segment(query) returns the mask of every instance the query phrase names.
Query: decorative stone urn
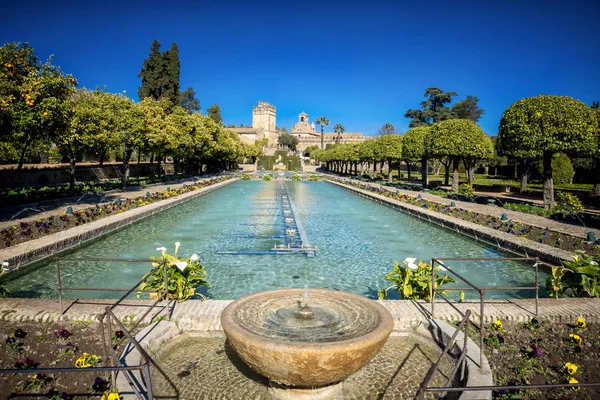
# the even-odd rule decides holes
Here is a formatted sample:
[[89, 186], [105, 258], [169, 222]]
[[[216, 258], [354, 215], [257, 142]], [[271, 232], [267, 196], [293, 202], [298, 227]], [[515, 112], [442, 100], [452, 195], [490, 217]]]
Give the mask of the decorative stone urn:
[[271, 381], [276, 394], [283, 398], [331, 398], [341, 391], [341, 385], [335, 385], [363, 367], [384, 345], [393, 328], [393, 317], [384, 307], [372, 300], [353, 294], [331, 290], [313, 289], [282, 289], [257, 293], [240, 298], [226, 307], [221, 316], [221, 323], [230, 344], [245, 363]]

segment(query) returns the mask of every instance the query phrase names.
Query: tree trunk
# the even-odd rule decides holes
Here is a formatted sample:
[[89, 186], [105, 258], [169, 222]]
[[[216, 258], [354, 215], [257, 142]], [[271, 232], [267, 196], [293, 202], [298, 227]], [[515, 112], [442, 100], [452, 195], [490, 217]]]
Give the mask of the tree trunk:
[[[407, 168], [407, 174], [408, 180], [410, 183], [411, 177], [411, 166], [410, 162], [406, 162]], [[400, 172], [399, 173], [400, 175]]]
[[104, 163], [107, 150], [106, 149], [102, 149], [101, 151], [100, 149], [100, 153], [99, 166], [102, 167]]
[[24, 158], [27, 150], [29, 146], [29, 142], [26, 141], [24, 144], [20, 154], [19, 161], [17, 169], [18, 172], [21, 172], [24, 162]]
[[180, 165], [178, 156], [173, 158], [174, 168], [174, 176], [177, 177], [179, 172], [179, 169]]
[[546, 151], [543, 156], [544, 182], [543, 194], [544, 204], [544, 209], [553, 209], [555, 205], [554, 200], [553, 186], [552, 171], [552, 152]]
[[450, 165], [451, 164], [449, 160], [446, 165], [445, 163], [444, 165], [445, 171], [445, 175], [444, 184], [446, 187], [449, 183]]
[[456, 193], [458, 192], [459, 186], [459, 164], [460, 158], [458, 157], [454, 157], [453, 162], [453, 168], [452, 187], [452, 191]]
[[161, 173], [161, 164], [162, 158], [160, 154], [158, 154], [157, 159], [157, 167], [156, 172], [157, 170], [157, 175], [160, 179]]
[[423, 189], [427, 188], [428, 186], [428, 160], [424, 158], [424, 159], [421, 160], [422, 179], [422, 183]]
[[392, 183], [392, 175], [393, 171], [392, 166], [392, 161], [390, 158], [388, 161], [388, 182]]
[[73, 155], [69, 157], [69, 190], [73, 192], [75, 188], [75, 181], [76, 161], [76, 157], [77, 156]]
[[154, 159], [154, 153], [151, 153], [150, 159], [149, 162], [152, 166]]
[[137, 165], [139, 165], [141, 161], [141, 151], [139, 148], [138, 150]]
[[528, 164], [526, 161], [522, 161], [521, 166], [522, 164], [522, 169], [520, 179], [520, 193], [527, 193], [528, 177]]
[[373, 177], [372, 177], [374, 180], [377, 174], [377, 170], [376, 172], [377, 166], [377, 162], [375, 161], [373, 161]]
[[600, 197], [600, 157], [599, 157], [597, 158], [596, 159], [596, 167], [595, 182], [592, 193], [592, 196], [596, 197]]
[[124, 191], [127, 187], [130, 173], [130, 163], [129, 161], [131, 156], [133, 152], [133, 150], [127, 150], [125, 154], [124, 154], [122, 170], [122, 188]]

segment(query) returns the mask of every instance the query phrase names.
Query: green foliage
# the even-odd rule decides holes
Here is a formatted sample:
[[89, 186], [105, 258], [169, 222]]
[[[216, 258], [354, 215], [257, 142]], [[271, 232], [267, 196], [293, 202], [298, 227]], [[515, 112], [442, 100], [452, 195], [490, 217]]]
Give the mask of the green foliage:
[[[575, 172], [572, 164], [570, 158], [566, 154], [562, 153], [558, 153], [553, 156], [552, 161], [552, 174], [553, 184], [559, 185], [570, 184], [573, 178]], [[541, 175], [543, 171], [542, 162], [537, 163]]]
[[441, 122], [433, 125], [430, 129], [425, 141], [427, 155], [433, 158], [452, 157], [479, 159], [490, 158], [493, 154], [493, 146], [491, 140], [481, 129], [475, 122], [468, 120], [458, 120], [454, 119]]
[[196, 93], [192, 87], [188, 87], [188, 88], [181, 92], [179, 94], [178, 104], [189, 113], [197, 112], [201, 111], [200, 102], [196, 97]]
[[[403, 299], [421, 300], [430, 300], [432, 291], [431, 282], [432, 284], [432, 273], [436, 274], [434, 277], [436, 288], [439, 288], [446, 284], [456, 282], [447, 274], [441, 275], [437, 273], [442, 269], [437, 266], [434, 273], [432, 270], [431, 264], [420, 261], [418, 265], [413, 263], [417, 260], [413, 258], [408, 258], [404, 260], [404, 265], [394, 263], [394, 269], [388, 273], [384, 279], [394, 283], [392, 287], [401, 293]], [[378, 293], [379, 296], [385, 298], [385, 291]], [[448, 294], [444, 291], [438, 291], [442, 294]]]
[[212, 119], [216, 124], [221, 125], [222, 125], [223, 121], [222, 123], [221, 108], [216, 104], [214, 104], [209, 107], [207, 111], [208, 113], [208, 117]]
[[291, 178], [292, 181], [301, 181], [302, 179], [300, 175], [296, 173], [294, 173]]
[[416, 162], [421, 160], [426, 157], [425, 146], [425, 141], [430, 129], [428, 126], [420, 126], [408, 130], [404, 135], [403, 139], [402, 158], [405, 160], [412, 162]]
[[444, 92], [440, 89], [433, 87], [426, 89], [424, 97], [427, 99], [421, 103], [421, 109], [412, 109], [407, 111], [404, 116], [411, 119], [409, 127], [412, 128], [419, 126], [428, 125], [452, 118], [452, 111], [445, 105], [452, 102], [452, 97], [457, 96], [457, 92]]
[[581, 202], [577, 196], [567, 192], [557, 192], [557, 198], [558, 206], [554, 209], [555, 214], [560, 214], [566, 217], [573, 216], [578, 214], [584, 210], [584, 208]]
[[[10, 292], [6, 287], [6, 286], [0, 284], [0, 297], [5, 297], [9, 295], [11, 293]], [[1, 262], [0, 263], [0, 280], [5, 273], [5, 266], [7, 266], [9, 264], [3, 261]]]
[[284, 133], [278, 136], [278, 143], [283, 146], [287, 147], [293, 150], [295, 150], [296, 146], [298, 145], [299, 141], [298, 137], [287, 133]]
[[554, 213], [553, 210], [547, 210], [542, 207], [532, 205], [528, 204], [510, 203], [504, 203], [504, 208], [508, 210], [517, 211], [535, 215], [548, 217]]
[[468, 119], [473, 121], [477, 123], [485, 111], [481, 108], [478, 105], [479, 100], [477, 96], [467, 95], [465, 99], [458, 102], [452, 106], [451, 112], [454, 118], [461, 119]]
[[[175, 243], [175, 251], [173, 255], [166, 253], [166, 248], [158, 248], [163, 251], [161, 257], [151, 257], [155, 262], [152, 263], [153, 269], [156, 268], [156, 271], [147, 273], [144, 278], [148, 277], [148, 279], [140, 285], [140, 290], [155, 290], [160, 293], [164, 288], [164, 269], [163, 264], [167, 264], [168, 290], [169, 298], [182, 302], [194, 296], [197, 287], [202, 286], [211, 286], [206, 280], [206, 272], [198, 256], [194, 254], [190, 257], [184, 258], [177, 255], [179, 243]], [[206, 297], [199, 295], [203, 298]]]
[[566, 153], [589, 154], [598, 148], [596, 135], [597, 125], [596, 117], [590, 107], [579, 101], [567, 96], [554, 96], [540, 95], [519, 100], [507, 108], [503, 114], [499, 127], [497, 144], [500, 154], [517, 158], [534, 159], [541, 158], [544, 152], [557, 153], [562, 152]]
[[546, 287], [550, 295], [555, 298], [562, 297], [589, 297], [596, 298], [600, 297], [600, 269], [597, 259], [580, 251], [577, 251], [573, 262], [563, 262], [564, 266], [557, 267], [553, 267], [551, 276], [547, 278]]
[[273, 179], [273, 175], [271, 173], [267, 173], [269, 174], [266, 174], [262, 176], [262, 180], [269, 181]]
[[402, 136], [390, 134], [391, 135], [384, 135], [379, 137], [375, 140], [376, 144], [375, 151], [375, 158], [379, 160], [400, 160], [402, 157]]
[[180, 81], [180, 68], [177, 44], [173, 43], [170, 49], [160, 54], [160, 43], [154, 38], [149, 57], [145, 61], [138, 77], [142, 79], [142, 83], [138, 90], [138, 95], [141, 100], [148, 97], [158, 100], [164, 97], [168, 98], [172, 104], [177, 104], [179, 100]]
[[459, 186], [459, 190], [458, 193], [462, 195], [470, 196], [474, 196], [475, 193], [473, 187], [467, 184], [464, 183]]
[[311, 145], [313, 146], [308, 146], [303, 152], [303, 156], [308, 157], [314, 158], [311, 153], [314, 151], [319, 149], [319, 146], [317, 145]]
[[73, 76], [63, 74], [58, 66], [53, 65], [50, 58], [46, 63], [41, 63], [34, 54], [34, 50], [26, 43], [8, 43], [0, 48], [0, 139], [11, 144], [19, 153], [19, 168], [21, 168], [24, 156], [31, 147], [41, 143], [48, 145], [52, 141], [56, 140], [57, 135], [67, 130], [73, 109], [69, 101], [77, 83]]

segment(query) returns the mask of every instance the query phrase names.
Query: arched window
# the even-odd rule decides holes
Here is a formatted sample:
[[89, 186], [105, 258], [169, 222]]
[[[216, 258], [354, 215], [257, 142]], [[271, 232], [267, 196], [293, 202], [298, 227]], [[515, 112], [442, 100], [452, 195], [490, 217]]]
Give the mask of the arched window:
[[304, 118], [303, 115], [301, 118], [301, 122], [304, 122]]

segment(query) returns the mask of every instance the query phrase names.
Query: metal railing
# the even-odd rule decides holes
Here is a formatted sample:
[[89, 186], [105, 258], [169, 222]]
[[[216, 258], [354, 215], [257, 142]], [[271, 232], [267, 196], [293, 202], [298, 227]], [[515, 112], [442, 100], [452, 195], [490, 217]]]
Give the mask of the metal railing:
[[[149, 310], [153, 309], [161, 299], [165, 299], [165, 309], [168, 309], [168, 267], [165, 262], [156, 267], [143, 277], [136, 285], [129, 289], [115, 288], [100, 288], [78, 287], [66, 287], [62, 286], [61, 269], [61, 261], [85, 261], [139, 263], [152, 263], [156, 261], [148, 259], [130, 259], [81, 257], [83, 258], [56, 257], [55, 261], [57, 276], [57, 290], [61, 314], [64, 314], [63, 291], [92, 291], [115, 292], [127, 292], [111, 307], [113, 308], [117, 306], [133, 292], [143, 292], [156, 293], [160, 291], [155, 289], [149, 290], [141, 290], [137, 289], [141, 284], [150, 278], [152, 274], [163, 267], [164, 281], [165, 283], [162, 295], [157, 297], [156, 301], [150, 306]], [[170, 319], [170, 312], [167, 317]], [[144, 317], [148, 314], [146, 313]]]
[[[432, 265], [431, 284], [431, 316], [435, 319], [435, 299], [437, 295], [441, 298], [462, 315], [464, 315], [446, 296], [438, 292], [447, 291], [467, 291], [474, 290], [479, 293], [480, 301], [480, 320], [479, 324], [480, 338], [480, 351], [479, 364], [482, 365], [484, 356], [483, 351], [485, 308], [484, 298], [487, 291], [510, 290], [535, 290], [535, 315], [538, 316], [539, 307], [538, 303], [539, 297], [539, 257], [500, 257], [498, 258], [432, 258], [431, 267]], [[475, 285], [458, 273], [454, 271], [447, 265], [441, 261], [534, 261], [535, 275], [535, 286], [507, 286], [482, 287]], [[436, 262], [445, 271], [457, 277], [470, 287], [450, 287], [438, 288], [435, 281], [436, 276], [435, 269]]]
[[418, 396], [420, 400], [424, 400], [425, 392], [430, 390], [429, 385], [433, 377], [439, 368], [441, 363], [455, 343], [456, 337], [464, 326], [464, 342], [459, 356], [457, 362], [456, 362], [452, 371], [448, 376], [445, 386], [449, 386], [451, 382], [455, 379], [455, 375], [460, 367], [460, 379], [462, 380], [464, 376], [466, 368], [466, 362], [468, 338], [468, 327], [470, 320], [471, 310], [467, 310], [463, 318], [459, 323], [454, 333], [444, 348], [433, 367], [429, 371], [421, 385], [418, 392]]

